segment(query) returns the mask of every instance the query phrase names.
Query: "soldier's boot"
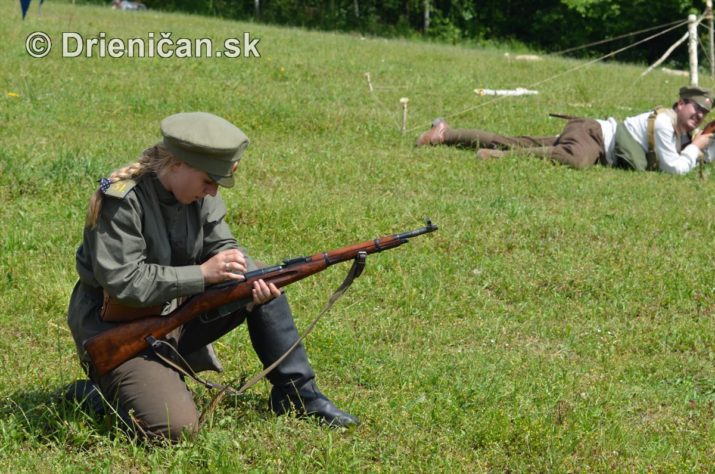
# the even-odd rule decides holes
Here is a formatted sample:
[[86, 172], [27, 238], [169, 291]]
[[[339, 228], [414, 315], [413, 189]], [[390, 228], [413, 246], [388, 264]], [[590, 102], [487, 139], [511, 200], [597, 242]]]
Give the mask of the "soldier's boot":
[[[304, 348], [301, 343], [275, 368], [266, 376], [273, 386], [269, 400], [269, 405], [273, 412], [280, 415], [293, 411], [300, 416], [312, 416], [333, 427], [346, 427], [359, 424], [359, 419], [337, 408], [318, 388], [314, 380], [315, 376]], [[282, 295], [278, 298], [257, 308], [246, 320], [253, 347], [265, 368], [277, 360], [299, 337], [286, 296]]]
[[430, 129], [419, 136], [415, 144], [417, 146], [432, 145], [436, 145], [444, 143], [444, 133], [448, 128], [448, 124], [442, 118], [438, 118], [433, 121]]

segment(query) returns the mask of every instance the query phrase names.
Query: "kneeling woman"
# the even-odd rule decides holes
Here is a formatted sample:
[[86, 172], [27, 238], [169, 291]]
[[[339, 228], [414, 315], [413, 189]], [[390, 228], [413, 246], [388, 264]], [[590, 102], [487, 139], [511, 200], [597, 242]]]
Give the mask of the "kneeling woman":
[[[224, 119], [208, 113], [195, 112], [175, 114], [163, 120], [161, 126], [163, 141], [144, 151], [138, 162], [114, 172], [101, 182], [100, 188], [91, 198], [82, 244], [76, 253], [76, 266], [79, 276], [69, 304], [68, 321], [84, 369], [108, 400], [116, 404], [121, 415], [140, 433], [175, 440], [198, 429], [198, 413], [191, 394], [179, 372], [165, 363], [149, 349], [102, 376], [98, 376], [82, 346], [84, 340], [124, 321], [150, 314], [167, 313], [176, 308], [181, 299], [203, 292], [207, 285], [244, 278], [240, 274], [256, 268], [252, 260], [240, 250], [225, 220], [226, 208], [218, 193], [218, 186], [231, 187], [234, 183], [233, 173], [249, 141], [242, 131]], [[274, 286], [259, 280], [253, 287], [253, 303], [216, 317], [198, 318], [169, 334], [165, 339], [198, 370], [219, 367], [210, 344], [246, 320], [255, 352], [266, 367], [276, 360], [296, 341], [298, 336], [286, 297]], [[294, 408], [299, 414], [311, 415], [334, 426], [345, 426], [358, 423], [356, 418], [340, 410], [318, 390], [304, 347], [300, 345], [267, 376], [273, 386], [269, 401], [271, 409], [280, 415]]]

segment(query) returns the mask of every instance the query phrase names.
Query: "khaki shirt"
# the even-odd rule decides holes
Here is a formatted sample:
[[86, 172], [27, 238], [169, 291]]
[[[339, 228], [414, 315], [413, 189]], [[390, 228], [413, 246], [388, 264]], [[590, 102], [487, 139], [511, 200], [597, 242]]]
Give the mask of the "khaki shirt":
[[125, 305], [140, 307], [164, 304], [164, 314], [176, 308], [176, 298], [197, 294], [204, 290], [204, 281], [199, 265], [221, 250], [239, 247], [224, 219], [226, 208], [221, 198], [208, 196], [189, 205], [179, 203], [169, 191], [165, 190], [153, 172], [139, 178], [131, 190], [121, 198], [105, 195], [97, 224], [94, 229], [85, 229], [82, 243], [76, 254], [76, 266], [79, 278], [71, 296], [68, 313], [68, 323], [83, 364], [89, 360], [82, 346], [84, 340], [115, 325], [101, 320], [100, 315], [104, 290]]

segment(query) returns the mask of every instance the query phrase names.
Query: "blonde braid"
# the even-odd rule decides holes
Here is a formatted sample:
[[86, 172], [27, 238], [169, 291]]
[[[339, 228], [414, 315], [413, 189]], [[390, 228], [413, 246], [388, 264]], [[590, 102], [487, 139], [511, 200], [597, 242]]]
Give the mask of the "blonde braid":
[[108, 178], [104, 178], [100, 180], [101, 184], [100, 188], [94, 193], [90, 199], [85, 224], [86, 228], [92, 229], [96, 226], [99, 215], [101, 211], [104, 193], [111, 184], [122, 180], [139, 178], [145, 174], [152, 171], [160, 176], [164, 175], [169, 166], [177, 160], [170, 152], [160, 143], [143, 151], [137, 162], [131, 164], [116, 170], [111, 173]]

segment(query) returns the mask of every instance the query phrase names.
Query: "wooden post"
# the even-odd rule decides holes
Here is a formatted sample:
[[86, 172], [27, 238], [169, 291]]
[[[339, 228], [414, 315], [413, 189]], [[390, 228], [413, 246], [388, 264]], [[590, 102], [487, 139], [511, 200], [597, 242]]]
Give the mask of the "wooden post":
[[713, 14], [712, 7], [713, 9], [713, 4], [712, 0], [706, 0], [706, 13], [708, 21], [709, 31], [709, 57], [711, 76], [712, 79], [715, 79], [715, 35]]
[[696, 15], [692, 14], [688, 16], [688, 28], [689, 38], [688, 45], [690, 69], [690, 82], [692, 86], [697, 86], [699, 82], [698, 73], [698, 68], [697, 49], [698, 45], [697, 28], [697, 19]]
[[370, 73], [366, 71], [365, 76], [368, 84], [369, 90], [372, 94], [373, 91], [373, 86], [371, 80]]
[[407, 117], [407, 107], [409, 100], [407, 97], [403, 97], [399, 99], [402, 105], [403, 113], [402, 120], [402, 124], [401, 131], [403, 134], [406, 133]]

